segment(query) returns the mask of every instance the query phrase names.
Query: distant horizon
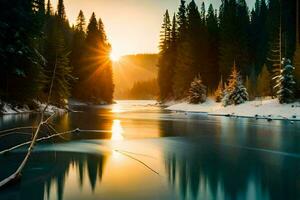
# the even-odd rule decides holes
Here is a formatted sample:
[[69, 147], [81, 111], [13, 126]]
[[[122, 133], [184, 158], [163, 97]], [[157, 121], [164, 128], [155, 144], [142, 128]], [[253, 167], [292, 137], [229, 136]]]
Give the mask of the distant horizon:
[[[112, 0], [108, 1], [100, 0], [89, 0], [89, 3], [82, 0], [65, 0], [65, 8], [70, 24], [75, 24], [79, 11], [83, 10], [87, 24], [92, 13], [94, 11], [97, 17], [103, 20], [109, 41], [112, 45], [114, 54], [119, 57], [127, 55], [144, 54], [157, 54], [158, 52], [159, 35], [161, 27], [163, 14], [167, 8], [172, 15], [179, 10], [178, 9], [180, 0], [132, 0]], [[215, 9], [219, 9], [221, 2], [220, 0], [205, 0], [206, 10], [211, 2]], [[253, 7], [255, 0], [246, 0], [249, 8]], [[51, 0], [53, 9], [56, 10], [57, 2], [59, 0]], [[200, 10], [203, 0], [195, 0]], [[112, 14], [113, 13], [118, 13], [118, 15]], [[146, 35], [148, 39], [144, 39]], [[187, 1], [189, 4], [190, 0]]]

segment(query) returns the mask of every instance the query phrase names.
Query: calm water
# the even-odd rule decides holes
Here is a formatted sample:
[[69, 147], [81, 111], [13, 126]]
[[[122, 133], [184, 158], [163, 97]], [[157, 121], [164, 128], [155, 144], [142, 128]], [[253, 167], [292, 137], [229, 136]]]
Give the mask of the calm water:
[[[76, 128], [95, 130], [100, 130], [104, 132], [88, 132], [80, 134], [68, 135], [38, 145], [23, 173], [22, 181], [14, 186], [0, 191], [0, 200], [24, 199], [33, 200], [46, 199], [70, 200], [85, 199], [146, 200], [206, 199], [227, 200], [265, 200], [300, 199], [300, 123], [293, 124], [283, 121], [258, 121], [251, 119], [232, 119], [221, 117], [210, 117], [201, 115], [169, 112], [163, 110], [150, 101], [121, 101], [112, 106], [96, 107], [73, 106], [72, 108], [79, 112], [66, 114], [57, 117], [53, 122], [58, 130], [64, 131]], [[16, 169], [24, 155], [24, 148], [5, 156], [0, 156], [0, 179], [4, 178]], [[29, 125], [36, 121], [37, 116], [32, 114], [4, 116], [0, 118], [0, 129], [23, 125]], [[28, 140], [30, 136], [23, 134], [0, 138], [0, 149]], [[45, 128], [42, 134], [48, 134]]]

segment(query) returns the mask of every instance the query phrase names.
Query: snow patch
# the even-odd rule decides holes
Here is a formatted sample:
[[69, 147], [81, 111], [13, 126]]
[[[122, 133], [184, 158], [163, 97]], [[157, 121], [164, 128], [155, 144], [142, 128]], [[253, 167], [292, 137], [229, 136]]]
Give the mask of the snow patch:
[[209, 113], [214, 111], [222, 107], [222, 104], [220, 103], [216, 103], [215, 101], [211, 99], [206, 99], [208, 100], [204, 103], [200, 104], [190, 104], [186, 102], [180, 103], [170, 106], [165, 109], [173, 111], [190, 112], [208, 113]]
[[[4, 102], [0, 101], [0, 114], [6, 115], [15, 114], [29, 113], [34, 112], [38, 112], [43, 111], [44, 107], [45, 109], [46, 104], [41, 103], [37, 101], [35, 101], [38, 107], [36, 110], [30, 110], [30, 108], [26, 105], [21, 106], [23, 107], [14, 106], [11, 104]], [[66, 109], [62, 109], [52, 105], [49, 105], [46, 110], [46, 112], [50, 113], [54, 113], [57, 112], [62, 113], [66, 112]]]
[[250, 118], [277, 120], [285, 119], [292, 120], [300, 120], [300, 102], [289, 104], [280, 104], [277, 99], [273, 99], [249, 101], [239, 105], [233, 105], [225, 107], [211, 99], [208, 99], [206, 103], [193, 105], [193, 104], [184, 103], [176, 104], [165, 109], [173, 111], [191, 112], [202, 113], [207, 113], [208, 115], [221, 116], [249, 117]]

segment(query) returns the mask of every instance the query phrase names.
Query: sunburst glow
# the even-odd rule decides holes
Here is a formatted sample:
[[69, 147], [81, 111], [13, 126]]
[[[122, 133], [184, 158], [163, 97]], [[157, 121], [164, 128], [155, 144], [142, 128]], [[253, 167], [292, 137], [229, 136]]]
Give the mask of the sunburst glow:
[[113, 51], [110, 53], [110, 59], [114, 62], [116, 62], [120, 60], [121, 56], [121, 55]]

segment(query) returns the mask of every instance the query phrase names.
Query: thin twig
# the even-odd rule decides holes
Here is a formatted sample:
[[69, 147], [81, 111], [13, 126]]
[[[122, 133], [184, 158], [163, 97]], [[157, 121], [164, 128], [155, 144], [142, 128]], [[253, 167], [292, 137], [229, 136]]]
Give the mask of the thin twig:
[[[45, 123], [46, 126], [49, 131], [51, 130], [52, 131], [56, 134], [60, 134], [59, 133], [53, 126], [48, 123]], [[66, 141], [68, 140], [61, 135], [57, 135], [64, 140], [66, 140]]]
[[131, 151], [119, 150], [119, 149], [115, 151], [123, 152], [129, 154], [140, 156], [146, 157], [154, 159], [157, 159], [153, 156], [152, 156], [145, 154], [130, 152]]
[[1, 135], [0, 134], [0, 138], [3, 138], [7, 136], [15, 134], [28, 135], [32, 135], [32, 133], [22, 132], [12, 132], [10, 133], [5, 134]]
[[20, 130], [25, 130], [30, 129], [31, 130], [37, 128], [32, 126], [28, 126], [26, 127], [18, 127], [10, 129], [5, 130], [1, 130], [0, 133], [0, 135], [6, 133], [12, 132]]
[[[56, 137], [68, 134], [75, 133], [88, 132], [92, 132], [103, 133], [110, 132], [112, 131], [98, 130], [82, 130], [77, 128], [69, 131], [61, 132], [56, 132], [58, 131], [54, 129], [56, 134], [51, 135], [37, 139], [36, 142], [38, 142], [50, 139]], [[17, 145], [13, 147], [0, 151], [0, 155], [2, 155], [10, 152], [11, 151], [12, 151], [27, 145], [31, 143], [31, 141], [29, 141]], [[46, 126], [50, 124], [42, 124]]]
[[114, 150], [117, 152], [121, 154], [134, 160], [140, 163], [150, 170], [151, 171], [156, 174], [160, 176], [159, 172], [158, 172], [153, 169], [148, 165], [142, 161], [128, 154], [118, 150]]

